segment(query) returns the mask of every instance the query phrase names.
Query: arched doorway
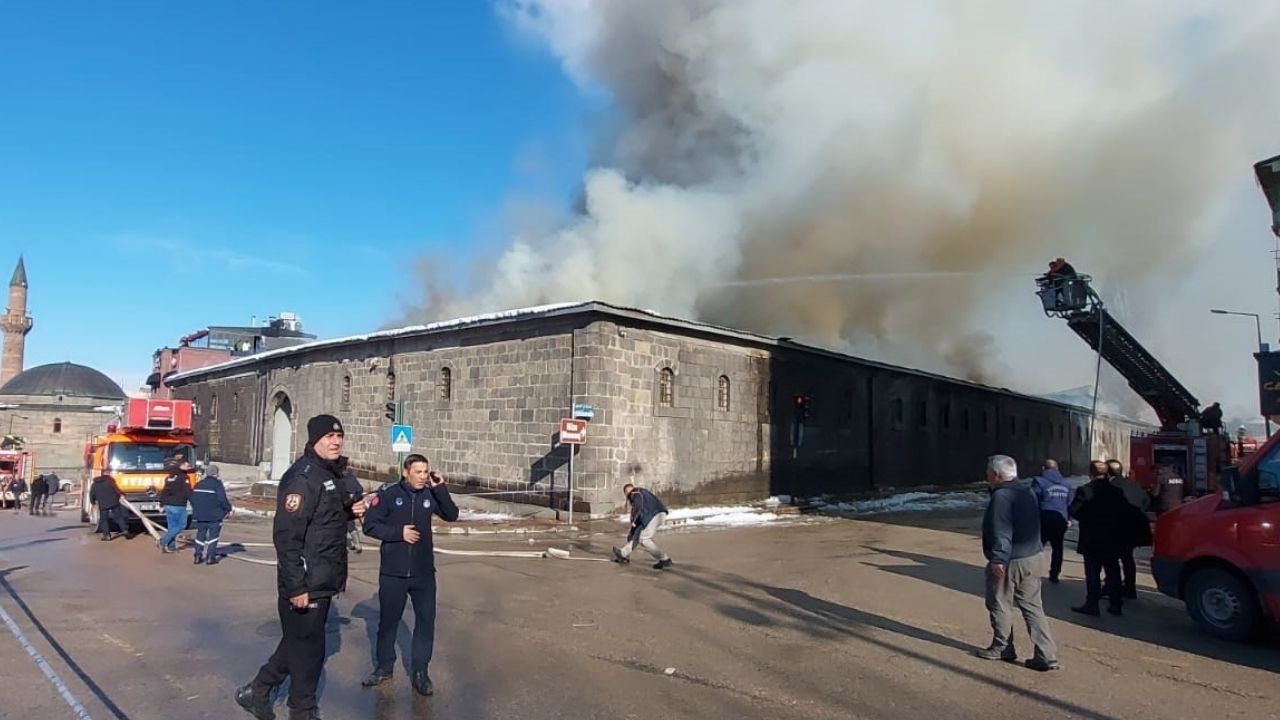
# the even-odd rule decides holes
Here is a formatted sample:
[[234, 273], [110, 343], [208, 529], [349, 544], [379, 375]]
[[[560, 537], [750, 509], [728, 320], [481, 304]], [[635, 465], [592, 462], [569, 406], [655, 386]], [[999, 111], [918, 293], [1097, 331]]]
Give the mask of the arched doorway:
[[292, 463], [292, 445], [293, 433], [291, 400], [284, 393], [280, 393], [275, 396], [273, 403], [274, 408], [272, 434], [271, 471], [270, 477], [274, 480], [279, 480]]

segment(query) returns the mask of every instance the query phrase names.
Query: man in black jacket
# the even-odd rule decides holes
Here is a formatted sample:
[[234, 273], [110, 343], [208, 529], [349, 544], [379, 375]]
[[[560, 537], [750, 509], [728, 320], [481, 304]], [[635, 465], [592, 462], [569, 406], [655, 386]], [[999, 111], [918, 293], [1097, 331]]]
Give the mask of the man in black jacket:
[[90, 504], [98, 506], [99, 516], [97, 530], [101, 535], [101, 540], [106, 541], [111, 540], [110, 523], [114, 521], [120, 529], [121, 536], [127, 534], [127, 527], [120, 500], [122, 494], [112, 477], [104, 474], [93, 479], [90, 489]]
[[1136, 547], [1146, 547], [1152, 544], [1152, 534], [1146, 514], [1151, 502], [1151, 497], [1138, 483], [1124, 474], [1123, 463], [1114, 459], [1107, 462], [1109, 476], [1112, 484], [1121, 490], [1126, 500], [1136, 511], [1129, 513], [1129, 519], [1125, 526], [1130, 529], [1120, 555], [1122, 594], [1125, 599], [1137, 599], [1136, 584], [1136, 563], [1134, 555]]
[[1016, 462], [1006, 455], [995, 455], [988, 460], [987, 474], [992, 493], [983, 520], [983, 551], [988, 563], [986, 570], [986, 604], [994, 634], [990, 646], [975, 652], [978, 658], [1016, 662], [1017, 656], [1013, 641], [1013, 607], [1021, 612], [1035, 653], [1024, 665], [1038, 671], [1058, 670], [1059, 664], [1042, 603], [1040, 579], [1043, 567], [1039, 504], [1029, 481], [1018, 480]]
[[449, 522], [458, 520], [459, 511], [448, 490], [441, 474], [431, 471], [428, 459], [421, 454], [411, 454], [403, 462], [401, 481], [378, 492], [369, 499], [370, 507], [363, 524], [365, 534], [380, 540], [379, 611], [375, 668], [362, 684], [367, 687], [379, 685], [391, 678], [395, 661], [395, 639], [407, 599], [412, 598], [415, 617], [411, 654], [412, 686], [419, 693], [428, 697], [435, 692], [427, 670], [432, 658], [436, 607], [436, 584], [431, 523], [434, 514]]
[[288, 704], [291, 720], [319, 719], [316, 692], [326, 655], [325, 625], [333, 595], [344, 586], [347, 572], [346, 530], [348, 519], [364, 514], [364, 503], [349, 504], [342, 479], [347, 459], [341, 455], [345, 433], [339, 420], [331, 415], [318, 415], [307, 422], [308, 446], [303, 455], [286, 472], [279, 482], [276, 513], [273, 523], [273, 541], [277, 552], [278, 610], [283, 635], [275, 651], [251, 682], [237, 689], [235, 701], [259, 720], [275, 719], [269, 695], [288, 677], [290, 685]]
[[[1077, 550], [1083, 557], [1086, 577], [1086, 600], [1082, 606], [1071, 608], [1076, 612], [1096, 616], [1100, 615], [1099, 606], [1104, 591], [1109, 599], [1108, 612], [1120, 616], [1122, 604], [1122, 586], [1120, 576], [1120, 558], [1128, 541], [1131, 507], [1126, 500], [1122, 491], [1111, 483], [1106, 462], [1095, 460], [1090, 463], [1090, 482], [1078, 490], [1070, 508], [1070, 514], [1080, 522]], [[1104, 570], [1106, 574], [1105, 591], [1101, 577]]]
[[190, 498], [191, 488], [189, 471], [190, 467], [182, 454], [176, 454], [169, 462], [166, 468], [167, 472], [159, 498], [164, 510], [167, 531], [157, 543], [163, 553], [172, 553], [177, 551], [175, 544], [178, 534], [187, 528], [187, 505]]
[[194, 557], [194, 564], [205, 563], [209, 565], [217, 564], [219, 560], [217, 552], [222, 522], [226, 515], [231, 512], [232, 506], [226, 494], [225, 487], [219, 476], [220, 471], [217, 466], [211, 464], [205, 468], [204, 476], [193, 489], [190, 501], [197, 530]]
[[620, 564], [628, 564], [630, 555], [637, 544], [651, 554], [657, 561], [653, 567], [660, 570], [671, 567], [673, 563], [669, 556], [654, 543], [653, 538], [656, 533], [667, 517], [668, 511], [660, 499], [651, 491], [628, 483], [622, 488], [630, 508], [630, 528], [626, 544], [621, 548], [613, 547], [613, 560]]

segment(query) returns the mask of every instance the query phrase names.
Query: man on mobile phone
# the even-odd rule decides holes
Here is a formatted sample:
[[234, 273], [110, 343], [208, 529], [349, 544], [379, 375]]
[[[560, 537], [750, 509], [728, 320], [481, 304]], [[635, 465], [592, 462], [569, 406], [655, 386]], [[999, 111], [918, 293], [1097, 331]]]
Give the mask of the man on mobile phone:
[[282, 631], [279, 646], [251, 682], [239, 688], [234, 698], [239, 705], [259, 720], [274, 720], [270, 697], [272, 690], [290, 678], [289, 702], [290, 720], [310, 720], [319, 717], [316, 693], [326, 654], [325, 625], [333, 596], [345, 585], [347, 570], [346, 530], [349, 518], [364, 515], [364, 503], [350, 504], [343, 478], [348, 459], [341, 455], [345, 435], [340, 420], [330, 415], [318, 415], [307, 422], [308, 446], [302, 457], [289, 468], [280, 481], [272, 539], [277, 552], [278, 608]]
[[363, 533], [380, 540], [379, 615], [375, 668], [362, 684], [367, 687], [381, 685], [392, 677], [395, 660], [395, 639], [408, 597], [412, 599], [415, 619], [411, 650], [412, 686], [419, 694], [430, 696], [435, 692], [427, 671], [433, 652], [436, 603], [436, 585], [431, 523], [434, 514], [449, 522], [457, 521], [459, 512], [446, 486], [443, 475], [431, 470], [427, 458], [419, 454], [411, 454], [403, 461], [401, 481], [368, 498], [369, 509], [364, 518]]

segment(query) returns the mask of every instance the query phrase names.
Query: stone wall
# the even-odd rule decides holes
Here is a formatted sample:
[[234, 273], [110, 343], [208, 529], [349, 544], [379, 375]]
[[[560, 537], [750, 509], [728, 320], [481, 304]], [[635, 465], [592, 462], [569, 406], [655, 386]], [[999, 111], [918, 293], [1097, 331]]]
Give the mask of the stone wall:
[[7, 434], [12, 426], [12, 433], [24, 437], [26, 448], [36, 451], [36, 472], [56, 472], [63, 478], [78, 478], [78, 471], [84, 467], [84, 448], [86, 443], [104, 430], [107, 423], [114, 416], [110, 413], [92, 411], [95, 406], [119, 404], [119, 400], [94, 399], [69, 397], [19, 396], [7, 395], [0, 399], [0, 403], [18, 405], [17, 409], [0, 410], [0, 431]]

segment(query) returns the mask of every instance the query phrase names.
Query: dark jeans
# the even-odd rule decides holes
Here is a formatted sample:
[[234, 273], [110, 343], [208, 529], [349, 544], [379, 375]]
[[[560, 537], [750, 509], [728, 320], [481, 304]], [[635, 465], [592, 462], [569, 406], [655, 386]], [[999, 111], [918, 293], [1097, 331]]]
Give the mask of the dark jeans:
[[[1110, 605], [1119, 608], [1122, 603], [1120, 571], [1120, 560], [1118, 556], [1112, 555], [1084, 555], [1084, 561], [1086, 580], [1086, 606], [1097, 608], [1104, 593], [1108, 597]], [[1102, 580], [1102, 574], [1105, 570], [1106, 576], [1105, 587]]]
[[195, 554], [196, 558], [206, 557], [211, 559], [217, 557], [217, 547], [220, 537], [222, 521], [196, 521], [196, 545]]
[[29, 508], [29, 514], [35, 514], [47, 510], [48, 504], [48, 496], [42, 492], [38, 494], [33, 492], [30, 499]]
[[1041, 534], [1042, 544], [1049, 544], [1051, 548], [1051, 557], [1049, 571], [1049, 578], [1055, 580], [1059, 577], [1063, 562], [1064, 537], [1068, 526], [1067, 520], [1059, 513], [1055, 511], [1041, 511]]
[[386, 575], [379, 575], [379, 620], [376, 647], [376, 669], [386, 672], [392, 672], [396, 657], [395, 644], [397, 632], [407, 599], [412, 598], [415, 620], [412, 640], [411, 667], [415, 669], [427, 666], [432, 660], [436, 609], [436, 581], [433, 573], [426, 577], [402, 578]]
[[295, 714], [316, 708], [318, 704], [316, 695], [319, 680], [326, 657], [326, 639], [325, 628], [332, 598], [315, 598], [307, 609], [295, 610], [286, 598], [278, 598], [278, 611], [282, 632], [282, 637], [274, 653], [260, 669], [253, 682], [254, 694], [266, 699], [272, 689], [281, 684], [286, 678], [290, 679], [288, 706]]
[[110, 533], [110, 523], [113, 522], [120, 528], [120, 533], [127, 534], [128, 530], [122, 506], [115, 506], [115, 507], [99, 511], [99, 518], [97, 530], [103, 537], [109, 537]]
[[1122, 585], [1122, 589], [1125, 595], [1132, 596], [1136, 594], [1136, 564], [1134, 556], [1134, 548], [1128, 548], [1120, 555]]

